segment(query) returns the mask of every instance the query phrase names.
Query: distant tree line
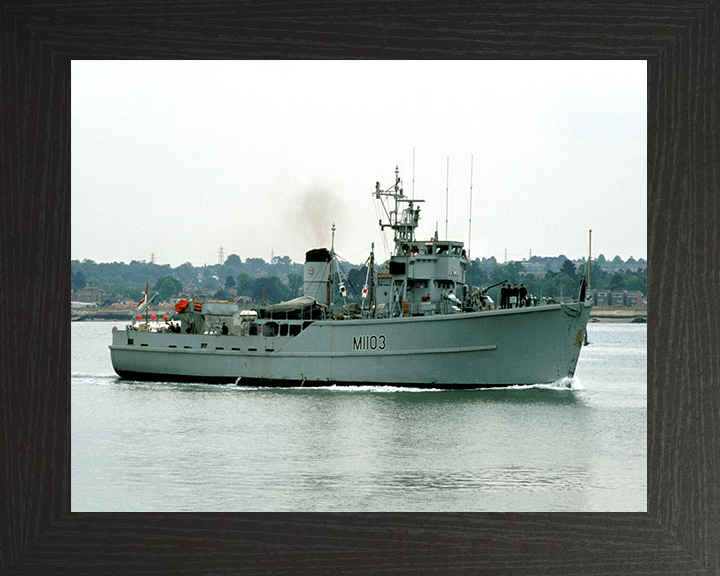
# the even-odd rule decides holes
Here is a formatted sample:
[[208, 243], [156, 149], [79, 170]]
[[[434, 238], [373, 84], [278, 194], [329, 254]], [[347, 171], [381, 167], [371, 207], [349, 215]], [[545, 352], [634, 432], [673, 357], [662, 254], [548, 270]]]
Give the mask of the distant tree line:
[[[482, 287], [505, 281], [514, 284], [524, 284], [530, 294], [541, 297], [578, 296], [580, 288], [581, 280], [586, 268], [585, 260], [574, 262], [565, 258], [558, 269], [548, 269], [544, 271], [530, 272], [526, 269], [527, 261], [514, 261], [502, 264], [493, 263], [491, 268], [478, 259], [472, 261], [466, 275], [466, 283], [471, 286]], [[603, 290], [607, 289], [614, 290], [640, 291], [647, 298], [647, 265], [644, 260], [639, 262], [633, 260], [634, 268], [617, 266], [617, 258], [610, 264], [601, 256], [591, 262], [589, 282], [591, 289]], [[489, 290], [491, 297], [497, 301], [500, 287]]]
[[[136, 261], [125, 263], [97, 263], [91, 260], [72, 260], [71, 265], [72, 288], [77, 291], [90, 285], [98, 287], [112, 297], [140, 301], [147, 282], [151, 292], [158, 292], [161, 301], [170, 301], [182, 295], [191, 296], [195, 293], [218, 300], [231, 300], [238, 296], [247, 296], [257, 303], [270, 303], [282, 301], [297, 297], [303, 284], [303, 265], [295, 263], [286, 256], [272, 258], [269, 263], [261, 258], [248, 258], [243, 262], [238, 255], [232, 254], [221, 264], [196, 267], [188, 262], [176, 267]], [[585, 260], [572, 261], [563, 256], [550, 258], [534, 257], [528, 260], [499, 263], [493, 258], [471, 260], [466, 276], [466, 283], [472, 287], [481, 287], [505, 281], [525, 285], [530, 293], [540, 297], [575, 296], [579, 293], [581, 277], [585, 269]], [[617, 256], [610, 262], [601, 255], [592, 262], [590, 282], [593, 289], [639, 291], [647, 297], [647, 264], [643, 259], [623, 261]], [[341, 265], [350, 300], [359, 300], [361, 291], [367, 277], [367, 268], [346, 263]], [[490, 296], [498, 302], [500, 292], [498, 287], [490, 290]], [[340, 280], [336, 270], [335, 287], [339, 286]]]
[[157, 291], [161, 300], [169, 300], [181, 294], [190, 295], [196, 291], [216, 299], [233, 299], [231, 289], [237, 289], [237, 295], [248, 296], [256, 300], [262, 300], [263, 285], [267, 301], [279, 301], [286, 299], [302, 285], [303, 265], [294, 263], [288, 256], [273, 257], [269, 263], [261, 258], [248, 258], [243, 262], [239, 256], [232, 254], [221, 264], [194, 266], [188, 262], [176, 267], [145, 262], [133, 261], [128, 264], [122, 262], [98, 263], [91, 260], [72, 260], [71, 265], [71, 281], [73, 290], [79, 290], [88, 286], [97, 286], [112, 297], [120, 297], [140, 301], [147, 282], [151, 292]]

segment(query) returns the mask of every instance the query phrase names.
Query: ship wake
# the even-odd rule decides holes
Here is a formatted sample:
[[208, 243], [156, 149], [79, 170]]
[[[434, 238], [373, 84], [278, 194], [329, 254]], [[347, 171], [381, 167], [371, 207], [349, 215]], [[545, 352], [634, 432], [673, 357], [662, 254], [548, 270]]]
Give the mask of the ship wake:
[[460, 390], [456, 390], [445, 388], [428, 388], [408, 386], [377, 385], [373, 384], [355, 385], [340, 385], [336, 384], [321, 386], [306, 385], [302, 387], [262, 387], [237, 385], [237, 387], [248, 391], [259, 390], [273, 390], [294, 393], [303, 390], [316, 392], [347, 393], [449, 393], [488, 390], [528, 390], [537, 389], [559, 391], [571, 391], [584, 390], [579, 378], [573, 377], [565, 377], [554, 382], [523, 385], [491, 386], [479, 386], [475, 388], [464, 388]]
[[540, 389], [562, 391], [570, 390], [575, 391], [584, 389], [580, 380], [576, 377], [565, 377], [551, 383], [539, 383], [527, 385], [513, 385], [502, 388], [503, 389], [519, 389], [523, 390], [530, 389]]

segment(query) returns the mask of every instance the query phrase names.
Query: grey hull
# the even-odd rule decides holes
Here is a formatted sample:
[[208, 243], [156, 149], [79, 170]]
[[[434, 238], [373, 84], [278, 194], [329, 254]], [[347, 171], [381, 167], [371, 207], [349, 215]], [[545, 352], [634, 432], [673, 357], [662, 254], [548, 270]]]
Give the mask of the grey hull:
[[467, 388], [546, 383], [573, 376], [591, 308], [581, 302], [505, 310], [492, 310], [458, 314], [399, 318], [314, 321], [296, 336], [266, 336], [199, 334], [181, 334], [135, 330], [114, 330], [110, 348], [113, 367], [120, 377], [142, 380], [212, 382], [234, 382], [257, 386], [302, 386], [367, 384], [437, 388]]

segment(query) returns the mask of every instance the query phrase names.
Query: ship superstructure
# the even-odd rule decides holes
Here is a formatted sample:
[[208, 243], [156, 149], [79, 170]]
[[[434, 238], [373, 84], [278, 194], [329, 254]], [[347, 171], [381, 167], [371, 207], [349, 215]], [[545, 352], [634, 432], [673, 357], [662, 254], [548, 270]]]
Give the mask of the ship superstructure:
[[[462, 242], [448, 241], [439, 241], [436, 233], [432, 239], [419, 242], [414, 234], [419, 222], [421, 200], [408, 199], [403, 193], [398, 172], [396, 167], [396, 181], [391, 189], [384, 191], [376, 183], [375, 198], [380, 201], [388, 200], [382, 203], [388, 222], [379, 221], [381, 229], [388, 227], [394, 231], [394, 251], [387, 264], [378, 274], [378, 292], [376, 316], [385, 317], [428, 315], [458, 312], [462, 311], [462, 304], [468, 292], [465, 283], [465, 274], [468, 263]], [[393, 202], [390, 210], [385, 206]]]

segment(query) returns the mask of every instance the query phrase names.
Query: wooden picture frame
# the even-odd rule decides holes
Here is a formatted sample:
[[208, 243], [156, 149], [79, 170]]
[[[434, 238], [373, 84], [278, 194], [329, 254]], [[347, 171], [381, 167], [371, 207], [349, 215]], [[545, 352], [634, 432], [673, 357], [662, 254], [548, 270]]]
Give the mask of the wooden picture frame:
[[[206, 1], [125, 3], [112, 1], [42, 4], [8, 0], [0, 6], [0, 184], [4, 203], [0, 216], [0, 296], [5, 320], [0, 343], [0, 572], [11, 574], [430, 574], [711, 574], [720, 572], [720, 403], [718, 323], [713, 314], [714, 290], [720, 277], [718, 250], [718, 60], [720, 24], [717, 1], [681, 3], [469, 3], [432, 5], [426, 2], [400, 3]], [[70, 512], [70, 267], [71, 213], [70, 111], [72, 59], [200, 59], [217, 58], [645, 59], [648, 63], [648, 248], [650, 294], [648, 353], [648, 513], [288, 514], [91, 514]]]

